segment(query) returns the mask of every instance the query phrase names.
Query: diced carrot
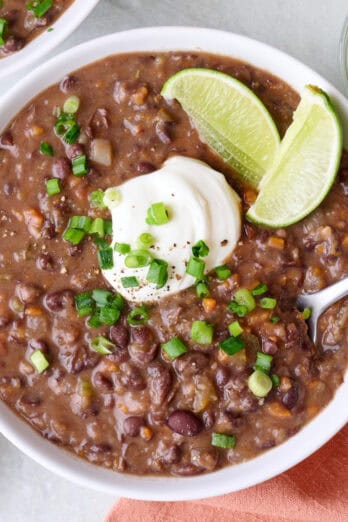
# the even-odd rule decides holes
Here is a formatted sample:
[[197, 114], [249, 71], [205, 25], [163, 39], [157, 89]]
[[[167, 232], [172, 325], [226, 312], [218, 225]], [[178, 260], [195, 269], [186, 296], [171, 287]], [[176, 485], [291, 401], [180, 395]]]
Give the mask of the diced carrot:
[[44, 128], [41, 127], [34, 124], [30, 131], [32, 136], [41, 136], [44, 132]]
[[43, 225], [44, 219], [43, 215], [37, 210], [35, 209], [27, 209], [23, 211], [24, 219], [25, 222], [29, 232], [35, 239], [38, 239], [41, 229]]
[[280, 379], [280, 391], [283, 392], [287, 392], [291, 387], [292, 386], [291, 381], [288, 376], [282, 376]]
[[279, 417], [287, 417], [291, 416], [291, 412], [279, 402], [272, 402], [267, 405], [269, 413], [272, 415]]
[[246, 204], [251, 205], [256, 201], [257, 194], [254, 190], [250, 189], [247, 189], [244, 193], [244, 200]]
[[126, 413], [129, 413], [129, 409], [128, 408], [125, 404], [121, 403], [119, 404], [118, 405], [119, 409], [121, 409], [124, 413], [128, 414]]
[[210, 312], [214, 310], [216, 306], [217, 303], [215, 299], [214, 298], [206, 297], [202, 300], [204, 310], [207, 312]]
[[40, 307], [31, 305], [32, 306], [28, 306], [25, 310], [25, 314], [28, 316], [33, 317], [38, 317], [44, 314], [41, 308]]
[[140, 430], [140, 436], [147, 441], [151, 439], [153, 434], [152, 430], [148, 427], [142, 427]]
[[281, 238], [274, 236], [270, 236], [267, 242], [267, 243], [269, 247], [275, 248], [279, 250], [283, 250], [284, 248], [285, 242], [283, 238]]

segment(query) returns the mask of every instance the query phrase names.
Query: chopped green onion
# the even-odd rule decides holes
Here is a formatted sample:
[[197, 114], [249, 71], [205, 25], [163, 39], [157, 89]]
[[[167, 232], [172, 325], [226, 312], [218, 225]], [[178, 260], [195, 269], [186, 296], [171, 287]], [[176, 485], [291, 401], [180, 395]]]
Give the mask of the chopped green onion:
[[[71, 144], [75, 144], [80, 134], [80, 126], [74, 122], [69, 129], [64, 135], [63, 138], [66, 143]], [[74, 174], [77, 175], [79, 174]]]
[[155, 241], [155, 239], [153, 235], [149, 233], [141, 233], [137, 240], [137, 247], [140, 249], [147, 249], [153, 246]]
[[26, 5], [27, 10], [32, 11], [34, 14], [36, 18], [40, 18], [45, 15], [52, 6], [53, 4], [53, 0], [33, 0]]
[[201, 281], [197, 283], [196, 288], [196, 293], [199, 298], [201, 298], [208, 297], [210, 294], [209, 288], [206, 282], [202, 281]]
[[254, 309], [256, 305], [255, 300], [252, 294], [248, 289], [244, 288], [241, 288], [236, 291], [234, 295], [234, 299], [237, 303], [239, 305], [247, 306], [248, 312], [250, 312]]
[[117, 293], [119, 294], [114, 294], [110, 303], [110, 307], [111, 306], [118, 309], [118, 310], [122, 310], [125, 302], [121, 294]]
[[223, 351], [229, 355], [233, 355], [233, 354], [237, 353], [245, 348], [245, 341], [239, 337], [233, 337], [231, 336], [220, 343], [220, 347]]
[[63, 239], [75, 245], [79, 244], [84, 238], [86, 234], [84, 230], [80, 230], [71, 228], [67, 228], [63, 234]]
[[132, 310], [129, 314], [127, 319], [129, 324], [132, 325], [139, 325], [143, 324], [148, 320], [149, 316], [147, 308], [148, 307], [142, 306]]
[[111, 236], [113, 232], [112, 221], [113, 220], [108, 219], [104, 219], [104, 226], [105, 234], [109, 236]]
[[86, 155], [83, 155], [75, 157], [72, 160], [72, 167], [73, 175], [80, 177], [86, 175], [89, 171], [89, 169], [87, 163], [87, 159]]
[[96, 304], [101, 307], [106, 305], [110, 302], [109, 301], [113, 294], [109, 291], [104, 289], [94, 289], [92, 293], [92, 297]]
[[254, 366], [254, 370], [259, 370], [266, 373], [269, 373], [271, 366], [273, 358], [272, 355], [268, 355], [265, 353], [261, 352], [257, 352], [256, 357], [256, 361]]
[[311, 308], [307, 307], [302, 311], [302, 316], [304, 320], [308, 320], [311, 316], [312, 310], [311, 312]]
[[232, 337], [237, 337], [242, 334], [244, 330], [243, 329], [240, 325], [238, 321], [234, 321], [228, 326], [229, 332]]
[[113, 251], [111, 247], [97, 251], [98, 261], [101, 269], [109, 269], [113, 268], [114, 265], [113, 260]]
[[116, 242], [114, 246], [114, 250], [118, 252], [123, 255], [124, 255], [130, 252], [130, 245], [126, 243], [118, 243]]
[[270, 320], [273, 324], [277, 324], [280, 320], [281, 319], [277, 316], [272, 316], [270, 319]]
[[53, 147], [47, 142], [41, 142], [40, 147], [40, 152], [45, 155], [49, 156], [53, 156], [54, 154]]
[[96, 234], [100, 237], [103, 238], [105, 234], [104, 221], [102, 218], [97, 218], [95, 219], [94, 219], [91, 225], [89, 233], [92, 234]]
[[102, 323], [100, 319], [100, 309], [98, 309], [89, 319], [86, 324], [90, 327], [95, 328], [99, 328], [102, 324]]
[[126, 267], [129, 268], [138, 268], [146, 266], [148, 266], [153, 258], [152, 257], [151, 253], [145, 250], [132, 250], [125, 258], [124, 262]]
[[166, 283], [168, 279], [168, 264], [166, 261], [158, 259], [153, 259], [150, 264], [148, 272], [146, 277], [147, 281], [152, 282], [150, 283], [156, 284], [156, 288], [159, 289], [163, 287]]
[[228, 306], [229, 310], [234, 313], [239, 317], [244, 317], [248, 312], [248, 308], [244, 305], [242, 305], [238, 304], [234, 299]]
[[99, 311], [99, 320], [104, 324], [109, 325], [113, 325], [119, 319], [120, 315], [120, 310], [114, 306], [110, 305], [111, 306], [103, 306]]
[[267, 292], [268, 291], [268, 287], [266, 284], [262, 283], [261, 283], [252, 290], [252, 295], [254, 296], [258, 296], [263, 294]]
[[60, 193], [61, 192], [60, 181], [58, 178], [52, 178], [46, 181], [46, 189], [48, 196], [52, 196]]
[[0, 44], [1, 46], [5, 44], [5, 33], [7, 29], [8, 25], [8, 23], [6, 19], [4, 18], [0, 18]]
[[260, 304], [261, 308], [266, 309], [273, 309], [275, 308], [277, 304], [277, 300], [273, 298], [265, 297], [260, 300]]
[[221, 265], [214, 268], [216, 275], [219, 280], [224, 280], [228, 279], [231, 275], [231, 270], [225, 265]]
[[66, 99], [63, 106], [63, 110], [65, 113], [72, 114], [76, 113], [78, 111], [80, 104], [80, 100], [77, 96], [73, 95]]
[[110, 242], [104, 239], [99, 237], [95, 237], [93, 240], [94, 244], [101, 250], [105, 249], [109, 247], [110, 247]]
[[195, 257], [191, 257], [188, 262], [186, 269], [186, 273], [194, 277], [198, 280], [202, 279], [204, 275], [205, 263], [204, 261], [200, 259]]
[[217, 433], [213, 432], [215, 433], [212, 433], [212, 437], [211, 442], [212, 446], [219, 447], [227, 449], [232, 449], [235, 447], [236, 443], [236, 437], [233, 435], [229, 435]]
[[192, 248], [192, 252], [194, 257], [206, 257], [209, 253], [209, 248], [203, 240], [199, 240]]
[[168, 212], [163, 202], [159, 202], [151, 205], [149, 209], [147, 211], [146, 223], [150, 225], [161, 225], [165, 224], [169, 221], [169, 217]]
[[88, 291], [75, 295], [75, 305], [78, 315], [81, 317], [92, 314], [94, 310], [94, 302], [92, 296], [92, 292]]
[[174, 359], [182, 355], [188, 351], [188, 350], [184, 343], [177, 337], [174, 337], [171, 339], [166, 343], [162, 344], [162, 347], [166, 354], [172, 359]]
[[107, 207], [111, 209], [117, 207], [119, 204], [121, 200], [121, 194], [119, 190], [115, 188], [109, 188], [105, 191], [104, 196], [104, 203]]
[[112, 353], [115, 348], [115, 346], [110, 340], [103, 336], [99, 336], [94, 339], [93, 339], [91, 343], [91, 347], [97, 352], [103, 355], [107, 355]]
[[70, 220], [69, 224], [69, 228], [83, 230], [88, 233], [90, 232], [91, 226], [93, 221], [91, 217], [85, 216], [73, 216]]
[[255, 370], [248, 378], [248, 386], [251, 392], [256, 396], [262, 398], [268, 395], [268, 394], [272, 388], [273, 384], [271, 379], [268, 375], [263, 372], [259, 370]]
[[274, 374], [272, 374], [271, 377], [272, 382], [274, 387], [278, 387], [280, 384], [280, 379], [278, 375]]
[[209, 324], [204, 321], [197, 320], [192, 323], [191, 332], [191, 336], [192, 340], [200, 344], [208, 345], [212, 343], [213, 339], [213, 325]]
[[104, 203], [104, 194], [103, 190], [99, 189], [97, 190], [92, 192], [89, 196], [89, 200], [92, 208], [104, 209], [107, 207]]
[[138, 287], [139, 285], [137, 278], [133, 276], [129, 276], [131, 277], [122, 277], [121, 280], [122, 286], [125, 288]]
[[42, 373], [49, 367], [49, 363], [46, 357], [42, 351], [42, 350], [37, 349], [39, 350], [36, 350], [31, 354], [30, 359], [34, 367], [37, 371], [38, 373]]

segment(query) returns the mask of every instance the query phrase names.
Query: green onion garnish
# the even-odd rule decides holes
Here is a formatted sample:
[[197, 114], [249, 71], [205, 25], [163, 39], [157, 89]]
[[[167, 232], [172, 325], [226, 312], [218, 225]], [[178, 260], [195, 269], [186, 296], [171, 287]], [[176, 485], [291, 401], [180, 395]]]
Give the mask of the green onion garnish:
[[270, 319], [270, 320], [273, 324], [277, 324], [280, 320], [281, 319], [277, 316], [272, 316]]
[[100, 237], [103, 238], [105, 234], [104, 221], [102, 218], [97, 218], [95, 219], [94, 219], [91, 225], [89, 233], [92, 234], [96, 234]]
[[166, 283], [168, 279], [168, 264], [166, 261], [158, 259], [153, 259], [150, 264], [148, 272], [146, 277], [147, 281], [148, 281], [156, 285], [156, 288], [159, 289], [163, 287]]
[[53, 0], [34, 0], [29, 2], [26, 6], [27, 10], [29, 10], [33, 12], [36, 18], [40, 18], [45, 15], [52, 6], [53, 4]]
[[269, 393], [273, 386], [271, 378], [263, 372], [259, 370], [255, 370], [248, 378], [248, 386], [251, 392], [256, 396], [261, 398], [265, 397]]
[[147, 211], [146, 223], [150, 225], [161, 225], [165, 224], [169, 221], [169, 217], [168, 212], [163, 202], [159, 202], [151, 205]]
[[252, 290], [252, 295], [255, 296], [261, 295], [267, 292], [268, 291], [268, 287], [266, 284], [262, 283], [261, 283]]
[[94, 328], [99, 328], [102, 324], [101, 320], [100, 319], [100, 311], [99, 309], [88, 319], [87, 324], [88, 326]]
[[197, 320], [192, 323], [191, 332], [191, 336], [192, 340], [200, 344], [205, 344], [203, 345], [211, 344], [213, 339], [213, 325], [209, 324], [204, 321]]
[[307, 307], [302, 311], [302, 316], [304, 320], [308, 320], [311, 316], [312, 310], [311, 312], [311, 308]]
[[196, 284], [196, 293], [199, 298], [201, 298], [208, 297], [210, 294], [209, 288], [206, 282], [202, 281], [201, 281]]
[[184, 343], [177, 337], [174, 337], [166, 343], [162, 344], [162, 347], [166, 354], [172, 359], [174, 359], [182, 355], [188, 351], [188, 350]]
[[206, 257], [209, 253], [209, 248], [203, 240], [199, 240], [192, 248], [192, 252], [194, 257]]
[[40, 152], [45, 155], [49, 156], [53, 156], [54, 154], [53, 147], [47, 142], [41, 142], [40, 147]]
[[46, 189], [48, 196], [52, 196], [57, 194], [61, 192], [60, 181], [58, 178], [53, 178], [46, 181]]
[[129, 276], [131, 277], [122, 277], [121, 280], [122, 286], [125, 288], [138, 287], [139, 285], [137, 278], [133, 276]]
[[278, 387], [280, 384], [280, 379], [278, 375], [274, 374], [272, 374], [271, 377], [272, 382], [274, 387]]
[[79, 229], [83, 230], [88, 233], [89, 233], [92, 225], [93, 219], [87, 216], [74, 216], [70, 219], [69, 224], [69, 228], [75, 229]]
[[153, 235], [149, 233], [142, 233], [138, 238], [136, 244], [137, 242], [137, 247], [140, 249], [147, 249], [153, 246], [155, 242], [155, 239]]
[[229, 337], [220, 343], [220, 347], [223, 351], [229, 355], [232, 355], [240, 351], [245, 348], [245, 341], [239, 337]]
[[255, 370], [259, 370], [264, 372], [267, 373], [270, 371], [273, 358], [271, 355], [265, 354], [262, 352], [257, 352], [257, 358], [254, 367]]
[[198, 280], [202, 279], [204, 275], [205, 263], [204, 261], [200, 259], [195, 257], [191, 257], [188, 262], [186, 269], [186, 273], [194, 277]]
[[94, 339], [93, 339], [91, 343], [91, 347], [97, 352], [103, 355], [107, 355], [112, 353], [115, 348], [115, 346], [110, 340], [103, 336], [99, 336]]
[[113, 230], [112, 224], [112, 220], [108, 219], [104, 219], [104, 226], [105, 234], [109, 236], [112, 236]]
[[252, 294], [249, 290], [244, 288], [241, 288], [236, 291], [234, 295], [234, 299], [237, 303], [238, 305], [242, 305], [246, 307], [248, 310], [248, 312], [253, 311], [256, 305], [255, 300]]
[[101, 307], [107, 305], [109, 301], [113, 294], [109, 291], [104, 289], [94, 289], [92, 293], [92, 297], [96, 304]]
[[140, 306], [140, 307], [133, 309], [129, 314], [127, 319], [129, 324], [132, 325], [139, 325], [143, 324], [148, 320], [149, 316], [147, 307], [144, 306]]
[[242, 334], [244, 330], [243, 329], [240, 325], [238, 321], [234, 321], [228, 326], [229, 332], [232, 337], [237, 337]]
[[217, 433], [213, 432], [215, 433], [212, 433], [212, 437], [211, 442], [212, 446], [219, 447], [227, 449], [234, 448], [236, 444], [236, 437], [233, 435], [229, 435]]
[[63, 110], [65, 113], [72, 114], [76, 113], [78, 111], [80, 104], [80, 99], [76, 96], [75, 95], [68, 97], [63, 106]]
[[67, 228], [63, 234], [63, 239], [75, 245], [79, 244], [84, 238], [86, 234], [85, 230], [80, 230], [71, 228]]
[[248, 314], [248, 309], [245, 305], [241, 305], [239, 304], [234, 300], [233, 299], [229, 305], [228, 304], [228, 309], [239, 317], [243, 317]]
[[81, 317], [92, 314], [94, 310], [94, 302], [92, 296], [92, 292], [88, 291], [75, 295], [75, 304], [78, 315]]
[[116, 242], [114, 246], [114, 250], [118, 252], [123, 255], [124, 255], [130, 252], [131, 249], [129, 244], [125, 243], [118, 243]]
[[37, 371], [38, 373], [42, 373], [49, 367], [49, 363], [46, 357], [42, 351], [43, 350], [36, 350], [31, 354], [30, 359], [34, 367]]
[[4, 18], [0, 18], [0, 44], [1, 46], [5, 44], [5, 33], [7, 29], [8, 25], [8, 23], [6, 19]]
[[132, 250], [125, 258], [124, 262], [126, 267], [129, 268], [138, 268], [146, 266], [148, 266], [153, 258], [152, 257], [151, 253], [145, 250]]
[[219, 280], [224, 280], [228, 279], [231, 275], [231, 270], [225, 265], [221, 265], [214, 268], [216, 275]]
[[89, 198], [90, 204], [92, 208], [104, 209], [108, 207], [104, 204], [104, 191], [100, 189], [97, 190], [90, 193]]
[[66, 143], [71, 144], [75, 144], [80, 134], [80, 126], [74, 122], [69, 129], [64, 135], [63, 138]]
[[87, 159], [86, 155], [82, 155], [76, 157], [72, 159], [72, 167], [73, 175], [80, 177], [86, 175], [89, 171], [89, 169], [87, 163]]
[[99, 320], [100, 320], [102, 324], [111, 325], [112, 325], [117, 322], [120, 316], [120, 310], [116, 307], [111, 305], [109, 306], [104, 306], [99, 309]]
[[273, 298], [265, 297], [260, 300], [260, 304], [261, 308], [266, 309], [273, 309], [275, 308], [277, 304], [277, 300]]
[[113, 268], [114, 265], [113, 260], [113, 251], [111, 247], [97, 251], [98, 261], [101, 269], [109, 269]]

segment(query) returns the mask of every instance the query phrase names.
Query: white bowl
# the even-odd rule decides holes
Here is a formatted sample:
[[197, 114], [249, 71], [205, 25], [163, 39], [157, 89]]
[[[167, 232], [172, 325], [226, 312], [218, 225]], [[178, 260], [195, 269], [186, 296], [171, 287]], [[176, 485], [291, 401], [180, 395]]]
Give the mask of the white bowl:
[[[205, 475], [184, 478], [164, 477], [140, 477], [117, 473], [94, 466], [45, 440], [0, 402], [0, 431], [21, 450], [45, 467], [74, 482], [97, 490], [138, 499], [155, 500], [187, 500], [219, 495], [249, 487], [272, 477], [288, 469], [307, 457], [332, 437], [347, 421], [348, 379], [340, 387], [331, 403], [313, 420], [298, 433], [287, 441], [252, 460]], [[59, 81], [64, 75], [93, 61], [111, 54], [135, 51], [200, 50], [235, 57], [272, 72], [298, 90], [308, 83], [315, 84], [326, 90], [336, 103], [345, 126], [345, 143], [347, 147], [348, 101], [323, 78], [304, 65], [283, 53], [259, 42], [237, 35], [209, 29], [164, 27], [141, 29], [113, 34], [82, 44], [55, 57], [35, 70], [9, 92], [0, 102], [1, 121], [4, 127], [16, 114], [19, 108], [29, 101], [32, 97], [51, 84]]]
[[30, 42], [21, 50], [12, 54], [5, 58], [0, 58], [0, 79], [5, 77], [33, 64], [42, 58], [69, 36], [83, 21], [94, 8], [100, 0], [75, 0], [73, 3], [51, 27], [55, 30], [51, 31], [44, 30], [41, 34]]

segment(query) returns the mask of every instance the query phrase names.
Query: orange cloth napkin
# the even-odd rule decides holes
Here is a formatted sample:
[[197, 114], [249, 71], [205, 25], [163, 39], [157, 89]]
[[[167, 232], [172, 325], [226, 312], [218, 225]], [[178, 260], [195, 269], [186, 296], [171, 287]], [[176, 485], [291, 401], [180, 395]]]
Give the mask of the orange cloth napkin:
[[313, 455], [295, 467], [273, 479], [251, 488], [219, 497], [189, 502], [151, 502], [120, 499], [107, 517], [105, 522], [248, 522], [348, 522], [348, 425], [330, 441]]

